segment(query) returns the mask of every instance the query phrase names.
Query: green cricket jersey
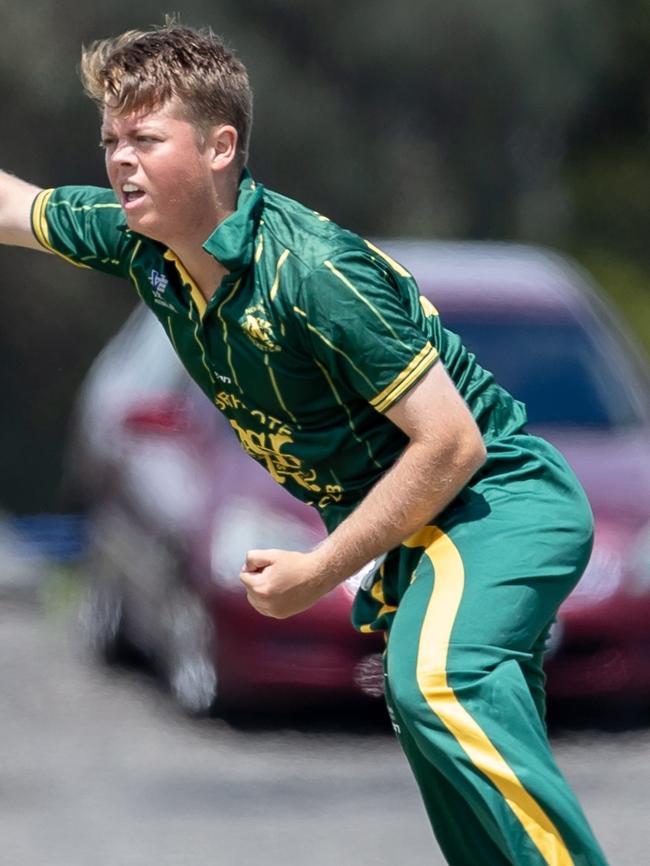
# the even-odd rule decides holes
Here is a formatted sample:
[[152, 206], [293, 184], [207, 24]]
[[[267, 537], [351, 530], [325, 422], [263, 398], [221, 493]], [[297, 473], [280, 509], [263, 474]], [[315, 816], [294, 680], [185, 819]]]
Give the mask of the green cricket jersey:
[[479, 424], [489, 450], [490, 442], [522, 428], [526, 411], [481, 368], [456, 335], [444, 329], [432, 303], [420, 295], [412, 275], [370, 243], [294, 201], [264, 188], [243, 172], [236, 211], [216, 228], [203, 247], [230, 271], [207, 304], [180, 261], [166, 246], [127, 229], [122, 210], [111, 189], [72, 185], [39, 193], [31, 213], [34, 232], [41, 245], [78, 265], [101, 270], [128, 278], [159, 320], [190, 375], [229, 420], [244, 449], [294, 495], [317, 508], [331, 531], [401, 454], [408, 439], [384, 414], [441, 359]]

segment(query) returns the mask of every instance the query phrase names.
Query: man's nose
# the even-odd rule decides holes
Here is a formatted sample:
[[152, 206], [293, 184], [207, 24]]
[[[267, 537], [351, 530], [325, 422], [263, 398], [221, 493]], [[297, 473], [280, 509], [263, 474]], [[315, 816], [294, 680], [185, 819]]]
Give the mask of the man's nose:
[[132, 145], [126, 141], [118, 141], [115, 146], [110, 156], [111, 162], [116, 165], [133, 165], [136, 161], [135, 151]]

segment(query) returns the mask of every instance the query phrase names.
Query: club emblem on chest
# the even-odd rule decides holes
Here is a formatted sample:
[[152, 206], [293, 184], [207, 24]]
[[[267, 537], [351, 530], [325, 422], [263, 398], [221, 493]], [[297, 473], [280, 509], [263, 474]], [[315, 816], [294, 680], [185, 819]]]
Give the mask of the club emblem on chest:
[[257, 348], [268, 352], [279, 351], [280, 347], [275, 340], [271, 323], [267, 320], [264, 309], [259, 305], [245, 309], [244, 317], [239, 320], [243, 331], [250, 340]]

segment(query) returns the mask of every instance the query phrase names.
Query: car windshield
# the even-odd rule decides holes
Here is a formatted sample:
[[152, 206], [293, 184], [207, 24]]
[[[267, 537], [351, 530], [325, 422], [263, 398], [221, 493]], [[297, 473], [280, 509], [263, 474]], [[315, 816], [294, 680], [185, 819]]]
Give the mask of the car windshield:
[[527, 405], [530, 425], [609, 427], [633, 425], [641, 422], [641, 408], [634, 395], [633, 366], [628, 363], [621, 349], [605, 330], [596, 339], [575, 321], [543, 321], [483, 316], [479, 318], [460, 313], [448, 313], [442, 317], [445, 327], [459, 334], [470, 351], [475, 353], [480, 364], [492, 372], [499, 383]]

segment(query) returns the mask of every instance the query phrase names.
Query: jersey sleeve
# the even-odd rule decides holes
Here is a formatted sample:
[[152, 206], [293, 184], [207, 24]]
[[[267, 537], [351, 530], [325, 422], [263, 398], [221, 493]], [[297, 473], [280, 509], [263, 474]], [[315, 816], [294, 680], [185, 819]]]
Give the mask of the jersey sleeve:
[[31, 218], [34, 235], [43, 247], [75, 265], [98, 270], [121, 276], [128, 276], [128, 250], [133, 241], [126, 233], [122, 209], [111, 189], [86, 186], [66, 186], [53, 189], [42, 190], [35, 198], [32, 208]]
[[426, 373], [438, 358], [438, 351], [431, 342], [415, 281], [408, 274], [395, 271], [362, 250], [342, 253], [326, 261], [303, 282], [294, 312], [307, 334], [309, 347], [316, 362], [335, 385], [342, 382], [350, 389], [364, 398], [378, 411], [383, 413], [401, 399]]

